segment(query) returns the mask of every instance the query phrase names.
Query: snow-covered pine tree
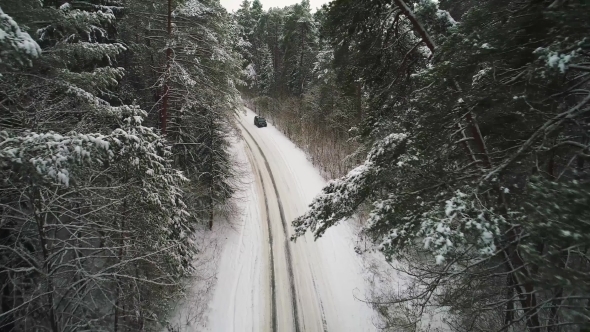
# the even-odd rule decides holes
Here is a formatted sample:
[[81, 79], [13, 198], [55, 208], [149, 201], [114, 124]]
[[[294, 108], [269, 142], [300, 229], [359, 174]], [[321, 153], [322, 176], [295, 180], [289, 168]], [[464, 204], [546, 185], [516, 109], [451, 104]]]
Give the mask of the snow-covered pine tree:
[[40, 56], [41, 50], [39, 46], [27, 32], [23, 31], [15, 20], [10, 16], [4, 13], [0, 7], [0, 45], [2, 48], [2, 52], [0, 52], [0, 65], [4, 66], [25, 65], [31, 65], [31, 60]]
[[[194, 222], [208, 225], [212, 209], [210, 190], [213, 185], [214, 211], [226, 210], [227, 199], [231, 193], [231, 163], [226, 139], [232, 129], [233, 114], [237, 101], [237, 87], [244, 84], [239, 77], [242, 60], [237, 50], [246, 50], [249, 44], [240, 38], [240, 31], [232, 18], [220, 5], [218, 1], [171, 1], [171, 34], [167, 33], [168, 17], [167, 2], [150, 4], [140, 1], [130, 1], [127, 6], [125, 19], [118, 25], [120, 33], [129, 49], [122, 59], [129, 74], [123, 78], [122, 96], [130, 103], [137, 96], [137, 102], [142, 108], [151, 110], [146, 123], [153, 126], [159, 126], [161, 122], [158, 112], [163, 108], [165, 84], [168, 88], [166, 137], [173, 145], [174, 163], [191, 181], [185, 188], [185, 198]], [[209, 156], [214, 156], [213, 160], [223, 160], [223, 167], [214, 166], [219, 185], [209, 179]], [[170, 62], [167, 55], [168, 45], [171, 51]]]
[[273, 97], [278, 97], [282, 92], [283, 87], [281, 83], [283, 68], [284, 51], [281, 46], [284, 35], [284, 28], [285, 14], [283, 9], [279, 8], [270, 8], [262, 17], [263, 22], [261, 22], [261, 26], [264, 31], [260, 33], [264, 36], [264, 43], [267, 45], [272, 56], [274, 83], [270, 90]]
[[185, 172], [191, 183], [192, 189], [188, 188], [191, 210], [195, 217], [212, 227], [214, 212], [225, 210], [235, 189], [233, 184], [235, 172], [229, 149], [229, 137], [233, 130], [234, 112], [238, 104], [238, 92], [235, 86], [239, 84], [239, 72], [241, 60], [233, 45], [238, 39], [236, 28], [226, 11], [220, 5], [218, 1], [194, 1], [187, 2], [175, 10], [176, 28], [174, 32], [175, 39], [174, 56], [170, 72], [170, 79], [173, 90], [171, 97], [172, 106], [170, 110], [168, 136], [173, 145], [176, 165]]
[[272, 87], [274, 83], [274, 74], [273, 61], [272, 56], [268, 47], [265, 43], [260, 52], [261, 59], [260, 64], [260, 74], [258, 77], [258, 90], [261, 95], [269, 95]]
[[[319, 237], [327, 228], [352, 216], [366, 205], [371, 211], [365, 228], [388, 258], [400, 260], [399, 268], [412, 275], [407, 292], [377, 298], [378, 307], [392, 329], [399, 332], [405, 326], [421, 329], [422, 314], [430, 307], [445, 308], [447, 327], [457, 331], [483, 330], [574, 331], [587, 328], [587, 283], [580, 280], [588, 277], [587, 250], [583, 234], [573, 229], [584, 229], [586, 192], [588, 169], [586, 164], [588, 111], [587, 42], [588, 21], [581, 19], [589, 14], [587, 4], [544, 1], [472, 2], [457, 21], [434, 2], [425, 1], [401, 7], [370, 1], [357, 1], [352, 11], [349, 2], [336, 2], [330, 7], [329, 18], [336, 62], [351, 65], [363, 80], [369, 110], [363, 133], [370, 151], [364, 164], [327, 186], [310, 206], [310, 211], [293, 222], [300, 235], [310, 229]], [[408, 8], [420, 26], [409, 19]]]
[[[3, 329], [22, 331], [37, 329], [53, 331], [80, 330], [150, 330], [156, 328], [168, 304], [182, 288], [180, 281], [190, 272], [194, 246], [190, 240], [191, 229], [181, 189], [187, 179], [172, 167], [170, 149], [160, 135], [141, 124], [147, 114], [136, 106], [121, 104], [116, 93], [117, 84], [124, 71], [116, 66], [116, 59], [125, 48], [114, 40], [116, 14], [123, 10], [116, 3], [80, 2], [65, 3], [22, 1], [3, 4], [2, 25], [3, 45], [25, 45], [24, 53], [14, 48], [2, 53], [0, 88], [0, 112], [4, 121], [0, 133], [0, 160], [2, 177], [0, 203], [2, 216], [0, 225], [2, 304], [1, 324]], [[23, 53], [29, 58], [38, 57], [31, 68], [14, 66], [24, 64]], [[26, 35], [23, 25], [43, 50], [41, 58], [39, 48]], [[9, 15], [22, 22], [20, 30]]]
[[[330, 179], [344, 175], [349, 170], [358, 164], [358, 160], [354, 155], [359, 153], [359, 146], [355, 141], [358, 134], [356, 129], [362, 119], [362, 114], [359, 109], [359, 101], [356, 88], [360, 86], [360, 82], [347, 82], [341, 79], [339, 72], [334, 68], [334, 50], [324, 32], [320, 32], [319, 37], [317, 59], [314, 65], [310, 84], [303, 96], [303, 109], [305, 122], [302, 126], [306, 133], [303, 137], [308, 140], [303, 144], [310, 147], [310, 153], [316, 165], [321, 168], [325, 175]], [[317, 11], [313, 16], [323, 31], [325, 28], [325, 16], [327, 8], [323, 8]]]
[[300, 97], [305, 91], [312, 77], [311, 73], [317, 50], [317, 28], [311, 12], [309, 1], [305, 0], [299, 4], [293, 5], [290, 9], [285, 22], [283, 45], [285, 56], [285, 73], [288, 79], [287, 84], [292, 94]]

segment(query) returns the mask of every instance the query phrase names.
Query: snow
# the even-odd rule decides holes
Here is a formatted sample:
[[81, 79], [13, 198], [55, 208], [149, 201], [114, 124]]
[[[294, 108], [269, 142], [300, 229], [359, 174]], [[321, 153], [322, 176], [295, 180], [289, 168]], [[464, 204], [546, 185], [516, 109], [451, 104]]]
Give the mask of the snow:
[[[272, 330], [274, 312], [276, 312], [276, 326], [279, 331], [295, 330], [294, 312], [297, 312], [299, 328], [303, 331], [376, 331], [377, 318], [372, 308], [364, 302], [370, 291], [367, 281], [368, 275], [363, 266], [361, 258], [354, 250], [355, 234], [347, 222], [331, 228], [316, 242], [310, 233], [295, 243], [287, 240], [293, 232], [290, 222], [305, 212], [314, 197], [319, 193], [326, 183], [319, 173], [307, 159], [305, 154], [269, 123], [267, 128], [256, 128], [253, 124], [254, 113], [249, 110], [239, 116], [239, 122], [247, 131], [242, 130], [244, 141], [236, 145], [239, 159], [251, 161], [242, 180], [244, 196], [239, 203], [241, 212], [231, 231], [227, 232], [216, 273], [216, 285], [208, 308], [206, 331], [255, 331]], [[272, 310], [273, 297], [270, 278], [274, 276], [276, 311]], [[202, 327], [184, 324], [183, 331], [200, 331]], [[286, 232], [282, 227], [280, 214], [284, 214], [288, 226]], [[289, 255], [291, 259], [293, 277], [289, 275]], [[292, 300], [291, 281], [297, 298]], [[274, 266], [271, 270], [271, 252]], [[272, 246], [268, 241], [272, 234]]]
[[[374, 312], [366, 303], [359, 301], [356, 297], [364, 299], [368, 292], [363, 274], [362, 261], [354, 251], [354, 232], [347, 223], [342, 223], [337, 226], [330, 228], [319, 240], [314, 242], [311, 233], [300, 239], [293, 246], [294, 251], [295, 279], [298, 286], [298, 291], [305, 287], [306, 272], [315, 278], [318, 296], [324, 311], [328, 331], [368, 331], [375, 330], [373, 323]], [[298, 148], [273, 126], [258, 130], [253, 124], [254, 113], [248, 111], [242, 122], [250, 131], [265, 153], [271, 168], [277, 180], [281, 198], [285, 207], [286, 218], [289, 223], [297, 217], [305, 213], [308, 206], [326, 184], [320, 174], [307, 159], [305, 153]], [[293, 229], [289, 227], [289, 234], [293, 235]], [[304, 326], [311, 326], [308, 322]]]
[[[453, 26], [457, 25], [457, 21], [453, 19], [449, 12], [445, 10], [437, 9], [436, 15], [438, 16], [436, 17], [443, 19], [448, 22]], [[437, 1], [436, 3], [438, 3]]]
[[481, 69], [479, 72], [472, 77], [472, 86], [473, 86], [479, 83], [487, 74], [492, 69], [489, 67], [488, 67]]
[[[247, 110], [237, 116], [244, 140], [234, 142], [232, 149], [238, 163], [242, 165], [241, 186], [236, 202], [238, 212], [230, 223], [215, 222], [213, 232], [199, 233], [196, 240], [201, 250], [198, 277], [190, 281], [190, 290], [178, 305], [178, 309], [169, 322], [174, 331], [294, 331], [297, 324], [300, 331], [377, 331], [382, 324], [374, 310], [365, 302], [374, 299], [375, 294], [389, 292], [392, 284], [404, 283], [378, 252], [364, 252], [361, 256], [355, 252], [355, 245], [359, 245], [352, 223], [348, 221], [329, 228], [316, 242], [310, 232], [294, 242], [288, 241], [294, 230], [289, 223], [306, 212], [308, 206], [327, 183], [307, 159], [306, 154], [298, 148], [270, 123], [267, 128], [256, 128], [253, 123], [254, 112]], [[386, 139], [393, 141], [403, 139], [403, 135], [394, 135]], [[283, 229], [282, 215], [288, 227]]]
[[248, 162], [245, 143], [240, 141], [237, 145], [238, 158], [240, 162], [246, 164], [246, 175], [241, 181], [244, 185], [242, 197], [239, 204], [242, 214], [236, 222], [233, 229], [226, 233], [226, 242], [221, 255], [217, 276], [217, 284], [210, 306], [208, 331], [262, 331], [264, 326], [269, 324], [270, 296], [265, 291], [269, 282], [269, 261], [268, 234], [261, 213], [258, 187], [252, 167]]
[[3, 12], [0, 7], [0, 48], [4, 49], [0, 53], [0, 64], [3, 60], [4, 54], [8, 52], [6, 49], [15, 51], [18, 53], [23, 53], [30, 58], [39, 57], [41, 53], [41, 49], [37, 43], [33, 40], [27, 32], [22, 31], [16, 22], [8, 15]]
[[567, 54], [549, 50], [545, 48], [539, 47], [532, 54], [540, 54], [540, 59], [544, 60], [546, 65], [551, 68], [557, 68], [561, 73], [565, 73], [568, 68], [569, 63], [573, 61], [578, 54], [578, 50], [574, 50]]
[[243, 269], [239, 268], [240, 264], [255, 264], [250, 266], [250, 272], [257, 273], [264, 270], [264, 265], [258, 264], [266, 261], [257, 258], [264, 247], [258, 240], [262, 241], [263, 237], [259, 232], [262, 226], [249, 221], [255, 219], [251, 216], [259, 213], [254, 178], [244, 148], [244, 143], [235, 141], [232, 147], [235, 162], [246, 167], [239, 180], [240, 185], [234, 201], [239, 218], [230, 222], [222, 218], [215, 217], [213, 231], [199, 229], [193, 240], [200, 252], [197, 260], [192, 264], [198, 269], [193, 279], [188, 281], [188, 292], [176, 305], [176, 310], [168, 321], [169, 327], [161, 332], [200, 331], [223, 331], [240, 330], [240, 325], [246, 330], [257, 331], [257, 325], [250, 326], [239, 317], [256, 316], [251, 311], [259, 307], [250, 304], [243, 306], [228, 306], [229, 301], [237, 296], [232, 292], [237, 292], [244, 303], [249, 303], [248, 295], [263, 293], [255, 291], [257, 282], [243, 273]]
[[61, 169], [57, 174], [57, 179], [67, 187], [69, 186], [69, 172], [65, 169]]
[[245, 69], [245, 73], [248, 78], [253, 79], [257, 76], [256, 69], [255, 70], [255, 65], [251, 63]]
[[199, 1], [193, 0], [189, 0], [183, 4], [175, 11], [174, 15], [183, 15], [191, 17], [201, 17], [204, 15], [212, 12], [212, 9]]

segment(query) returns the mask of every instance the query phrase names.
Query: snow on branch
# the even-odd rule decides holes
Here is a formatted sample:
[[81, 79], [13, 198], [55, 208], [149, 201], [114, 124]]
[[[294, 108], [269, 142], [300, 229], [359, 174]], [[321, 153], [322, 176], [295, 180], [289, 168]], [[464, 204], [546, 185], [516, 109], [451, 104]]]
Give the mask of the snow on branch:
[[31, 38], [29, 34], [21, 30], [17, 23], [8, 15], [3, 12], [0, 7], [0, 64], [14, 60], [22, 65], [26, 64], [31, 65], [31, 59], [34, 58], [39, 57], [41, 53], [41, 49], [37, 43]]
[[[20, 135], [13, 135], [9, 132], [3, 130], [0, 134], [0, 163], [3, 167], [21, 165], [25, 168], [32, 168], [39, 176], [50, 179], [57, 183], [68, 187], [70, 182], [70, 165], [86, 162], [90, 163], [95, 158], [104, 158], [104, 151], [108, 156], [110, 143], [104, 135], [98, 134], [82, 134], [62, 135], [50, 132], [44, 133], [26, 132]], [[110, 157], [114, 156], [111, 151]]]
[[[127, 105], [119, 109], [120, 123], [121, 127], [114, 130], [108, 135], [97, 133], [79, 133], [73, 132], [63, 135], [54, 132], [40, 133], [28, 131], [20, 133], [14, 133], [10, 131], [0, 131], [0, 166], [10, 168], [17, 169], [33, 177], [38, 176], [47, 181], [66, 187], [70, 186], [70, 178], [77, 167], [96, 165], [100, 166], [109, 163], [119, 162], [128, 163], [131, 167], [144, 173], [146, 179], [157, 178], [159, 183], [169, 184], [188, 180], [179, 172], [169, 173], [167, 161], [171, 153], [163, 138], [152, 129], [141, 125], [145, 112], [138, 107]], [[171, 196], [163, 198], [159, 197], [156, 191], [148, 190], [146, 196], [149, 202], [162, 206], [162, 199], [170, 201], [172, 205], [176, 204], [175, 199]], [[144, 180], [144, 186], [150, 181]]]
[[293, 221], [296, 232], [292, 239], [304, 235], [308, 228], [312, 230], [316, 239], [322, 236], [326, 229], [351, 216], [360, 204], [365, 200], [372, 189], [374, 183], [378, 181], [378, 177], [382, 169], [395, 160], [404, 153], [407, 139], [407, 135], [394, 133], [375, 143], [364, 163], [351, 171], [341, 179], [331, 181], [313, 201], [308, 212]]
[[[85, 40], [89, 42], [95, 42], [98, 37], [104, 37], [108, 35], [107, 30], [102, 26], [113, 24], [116, 18], [113, 12], [97, 10], [93, 12], [77, 9], [70, 10], [67, 6], [61, 9], [53, 11], [59, 30], [59, 35], [66, 41], [70, 42], [73, 40]], [[54, 38], [51, 32], [57, 28], [54, 24], [50, 24], [44, 27], [37, 30], [38, 39], [42, 41]]]
[[88, 72], [74, 72], [64, 69], [58, 69], [57, 71], [63, 80], [80, 87], [84, 87], [87, 92], [98, 92], [101, 90], [106, 90], [107, 88], [117, 86], [119, 81], [124, 75], [124, 69], [120, 67], [100, 67]]
[[538, 56], [541, 61], [548, 67], [554, 69], [558, 69], [560, 73], [565, 73], [571, 67], [576, 68], [576, 62], [583, 58], [584, 54], [590, 47], [587, 38], [575, 42], [570, 45], [562, 45], [566, 42], [557, 42], [547, 47], [539, 47], [532, 53]]
[[127, 49], [124, 45], [117, 43], [107, 44], [81, 41], [76, 43], [58, 44], [48, 52], [51, 55], [61, 58], [73, 58], [90, 62], [93, 61], [99, 61], [106, 57], [109, 61], [109, 62], [122, 52]]
[[394, 0], [394, 2], [400, 9], [405, 16], [409, 19], [413, 26], [429, 49], [433, 53], [435, 52], [436, 46], [433, 40], [429, 34], [424, 27], [416, 17], [412, 10], [408, 7], [404, 0]]
[[215, 11], [200, 1], [194, 0], [189, 0], [181, 5], [175, 10], [174, 15], [181, 15], [189, 17], [202, 17], [202, 16], [215, 13]]

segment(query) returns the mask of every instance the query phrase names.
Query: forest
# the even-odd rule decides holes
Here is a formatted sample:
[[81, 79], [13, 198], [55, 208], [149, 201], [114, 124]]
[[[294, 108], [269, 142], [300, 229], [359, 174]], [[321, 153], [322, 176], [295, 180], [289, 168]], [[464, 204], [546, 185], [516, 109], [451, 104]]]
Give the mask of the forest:
[[[0, 331], [163, 331], [178, 299], [187, 291], [187, 281], [197, 273], [194, 262], [204, 250], [197, 234], [209, 232], [222, 217], [235, 213], [232, 203], [241, 171], [231, 154], [232, 140], [240, 136], [235, 114], [244, 104], [265, 118], [300, 148], [328, 182], [303, 215], [292, 221], [294, 244], [309, 232], [319, 242], [328, 229], [342, 223], [358, 223], [359, 235], [372, 245], [357, 250], [360, 256], [374, 252], [407, 278], [407, 286], [376, 294], [369, 300], [385, 331], [473, 331], [590, 332], [590, 2], [580, 0], [335, 0], [315, 10], [307, 0], [290, 6], [265, 8], [259, 0], [244, 0], [238, 10], [230, 13], [216, 0], [0, 0]], [[444, 317], [442, 327], [424, 324], [424, 316], [434, 312]]]
[[590, 6], [584, 1], [356, 1], [336, 0], [312, 14], [307, 1], [282, 9], [272, 8], [264, 13], [257, 0], [237, 11], [237, 20], [244, 28], [244, 39], [249, 40], [247, 77], [251, 106], [273, 119], [286, 135], [302, 147], [327, 178], [334, 178], [315, 199], [307, 213], [292, 222], [299, 236], [309, 231], [318, 239], [328, 228], [356, 215], [362, 216], [363, 233], [374, 241], [376, 248], [413, 280], [404, 291], [381, 294], [373, 303], [391, 331], [414, 331], [424, 312], [433, 308], [445, 313], [448, 331], [586, 331], [590, 317], [588, 241], [589, 210], [588, 125], [590, 106]]
[[238, 36], [229, 14], [215, 1], [24, 1], [2, 1], [0, 16], [1, 193], [0, 280], [2, 287], [0, 331], [133, 331], [154, 330], [164, 322], [172, 304], [183, 290], [182, 280], [193, 273], [192, 261], [199, 248], [191, 235], [199, 228], [211, 228], [212, 214], [222, 212], [232, 192], [232, 169], [227, 138], [232, 129], [231, 114], [236, 105], [241, 59], [235, 50]]

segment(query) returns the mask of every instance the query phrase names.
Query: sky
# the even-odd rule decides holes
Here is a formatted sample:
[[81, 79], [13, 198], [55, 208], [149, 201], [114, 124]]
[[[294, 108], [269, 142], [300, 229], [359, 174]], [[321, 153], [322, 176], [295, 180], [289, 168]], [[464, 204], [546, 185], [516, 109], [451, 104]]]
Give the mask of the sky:
[[[301, 2], [301, 0], [260, 0], [263, 6], [263, 9], [266, 10], [272, 7], [280, 7], [280, 8]], [[242, 2], [242, 0], [220, 0], [221, 4], [231, 12], [237, 10]], [[310, 4], [313, 11], [314, 10], [319, 7], [323, 4], [329, 2], [329, 0], [310, 0]]]

